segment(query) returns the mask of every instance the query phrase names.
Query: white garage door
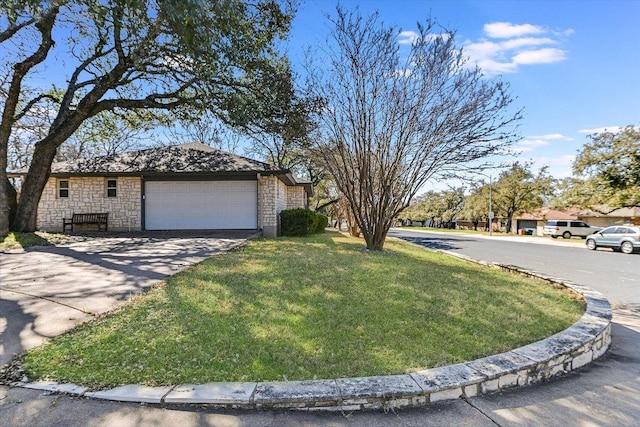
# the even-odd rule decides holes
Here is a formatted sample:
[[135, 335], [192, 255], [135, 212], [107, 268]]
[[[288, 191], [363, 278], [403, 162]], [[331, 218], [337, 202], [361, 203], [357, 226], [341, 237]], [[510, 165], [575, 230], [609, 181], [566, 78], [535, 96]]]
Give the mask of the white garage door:
[[257, 229], [257, 181], [146, 181], [145, 186], [145, 229], [150, 230], [229, 229]]

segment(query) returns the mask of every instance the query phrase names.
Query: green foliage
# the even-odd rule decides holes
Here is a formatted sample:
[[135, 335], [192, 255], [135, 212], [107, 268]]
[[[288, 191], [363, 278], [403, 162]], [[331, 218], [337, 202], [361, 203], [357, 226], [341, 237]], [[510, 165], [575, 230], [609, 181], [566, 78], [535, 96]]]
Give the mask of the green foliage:
[[547, 167], [541, 168], [536, 175], [531, 169], [531, 164], [527, 163], [521, 164], [517, 161], [510, 168], [499, 175], [498, 179], [493, 186], [493, 200], [494, 210], [497, 216], [505, 216], [507, 220], [506, 228], [509, 233], [511, 230], [511, 225], [513, 216], [522, 212], [530, 211], [543, 206], [546, 200], [553, 195], [555, 184], [555, 180], [548, 174]]
[[445, 227], [452, 224], [463, 207], [464, 197], [464, 187], [452, 188], [438, 192], [433, 191], [429, 191], [419, 197], [404, 211], [399, 216], [400, 219], [416, 221], [422, 222], [431, 220]]
[[328, 219], [326, 216], [307, 209], [298, 208], [294, 209], [284, 210], [280, 212], [281, 226], [282, 235], [287, 236], [306, 236], [318, 233], [322, 233], [328, 224]]
[[489, 203], [490, 185], [480, 181], [480, 183], [476, 184], [469, 195], [464, 198], [464, 206], [459, 215], [460, 219], [470, 220], [474, 225], [474, 229], [482, 221], [486, 221], [487, 227], [488, 230], [489, 217]]
[[326, 227], [328, 227], [328, 218], [326, 215], [313, 212], [315, 213], [314, 222], [314, 232], [315, 234], [322, 233], [324, 232]]
[[590, 135], [591, 142], [586, 144], [576, 158], [572, 168], [576, 177], [569, 185], [564, 187], [563, 198], [568, 202], [579, 206], [592, 207], [599, 205], [605, 205], [611, 209], [625, 207], [640, 206], [640, 128], [632, 126], [627, 126], [616, 133], [606, 132]]

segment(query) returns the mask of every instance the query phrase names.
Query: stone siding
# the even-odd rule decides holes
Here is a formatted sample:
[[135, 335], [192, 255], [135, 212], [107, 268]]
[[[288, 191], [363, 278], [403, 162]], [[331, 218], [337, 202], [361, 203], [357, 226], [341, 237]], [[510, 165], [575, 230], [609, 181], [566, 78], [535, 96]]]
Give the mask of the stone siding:
[[[44, 231], [62, 231], [62, 218], [70, 218], [73, 213], [84, 213], [109, 212], [108, 225], [109, 230], [118, 231], [141, 230], [141, 177], [81, 177], [59, 178], [51, 177], [45, 187], [38, 208], [37, 228]], [[106, 179], [117, 179], [117, 197], [106, 197], [106, 183]], [[58, 198], [58, 180], [69, 180], [69, 197]], [[91, 225], [87, 228], [97, 228]]]
[[258, 227], [264, 230], [267, 227], [272, 227], [277, 224], [277, 219], [275, 216], [275, 187], [272, 182], [275, 177], [260, 176], [258, 179]]
[[275, 176], [260, 176], [258, 188], [258, 225], [263, 231], [265, 237], [275, 237], [279, 235], [279, 214], [282, 210], [287, 208], [287, 189], [285, 184]]
[[301, 186], [289, 186], [286, 188], [287, 196], [287, 209], [302, 208], [307, 208], [307, 200], [305, 188]]
[[287, 204], [287, 186], [281, 180], [277, 179], [276, 182], [277, 187], [276, 192], [276, 215], [279, 224], [279, 214], [281, 211], [290, 208]]

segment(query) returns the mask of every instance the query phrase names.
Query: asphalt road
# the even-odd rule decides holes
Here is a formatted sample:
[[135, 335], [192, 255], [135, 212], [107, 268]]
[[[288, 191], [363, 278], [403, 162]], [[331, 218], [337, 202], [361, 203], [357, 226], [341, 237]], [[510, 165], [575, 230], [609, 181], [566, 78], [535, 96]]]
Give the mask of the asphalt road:
[[478, 237], [453, 233], [435, 233], [397, 229], [392, 229], [388, 235], [401, 238], [430, 248], [450, 251], [462, 254], [475, 259], [517, 266], [588, 286], [604, 294], [615, 308], [626, 307], [640, 312], [640, 254], [624, 254], [605, 249], [590, 251], [583, 245], [584, 241], [579, 239], [564, 242], [563, 239], [542, 241], [549, 244], [532, 244], [521, 238], [506, 240], [502, 238]]

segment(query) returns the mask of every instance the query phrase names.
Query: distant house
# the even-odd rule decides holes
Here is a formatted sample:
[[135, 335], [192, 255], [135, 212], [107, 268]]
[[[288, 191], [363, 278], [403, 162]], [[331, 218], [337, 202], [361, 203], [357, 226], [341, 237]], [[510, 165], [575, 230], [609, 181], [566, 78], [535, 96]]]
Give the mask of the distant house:
[[610, 211], [605, 208], [599, 209], [600, 212], [588, 209], [580, 210], [575, 216], [593, 226], [605, 227], [613, 225], [628, 224], [633, 224], [640, 225], [640, 206], [625, 208], [621, 208]]
[[[279, 211], [290, 208], [306, 208], [312, 191], [311, 183], [295, 177], [287, 170], [280, 170], [268, 164], [215, 149], [200, 143], [190, 143], [67, 162], [54, 163], [38, 207], [37, 226], [40, 230], [57, 231], [62, 230], [63, 218], [70, 218], [73, 213], [108, 212], [109, 230], [208, 230], [241, 229], [262, 230], [266, 237], [279, 235]], [[27, 171], [16, 171], [12, 176], [24, 175]]]
[[602, 208], [600, 212], [588, 209], [569, 208], [558, 210], [547, 208], [541, 208], [529, 213], [524, 213], [515, 218], [513, 232], [518, 234], [521, 230], [534, 229], [536, 235], [542, 235], [542, 229], [547, 220], [557, 220], [568, 219], [581, 220], [592, 226], [601, 227], [630, 223], [640, 225], [640, 207], [633, 207], [631, 208], [621, 208], [605, 213], [606, 209]]
[[580, 209], [575, 208], [571, 208], [559, 210], [544, 207], [530, 212], [526, 212], [514, 218], [511, 232], [518, 234], [529, 230], [534, 230], [532, 234], [542, 236], [543, 234], [543, 228], [547, 220], [573, 219], [577, 219], [575, 215]]

